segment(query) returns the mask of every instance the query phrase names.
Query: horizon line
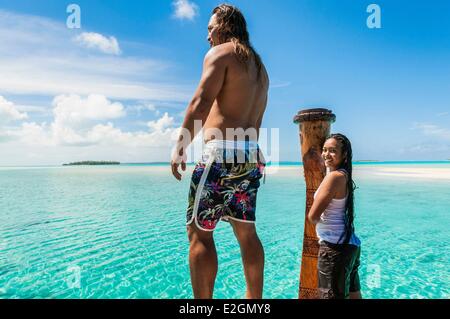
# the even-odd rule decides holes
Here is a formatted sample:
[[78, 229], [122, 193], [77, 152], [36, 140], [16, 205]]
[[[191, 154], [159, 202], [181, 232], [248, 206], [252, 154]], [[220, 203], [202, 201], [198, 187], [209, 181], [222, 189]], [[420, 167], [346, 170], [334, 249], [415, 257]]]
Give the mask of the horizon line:
[[[156, 161], [158, 162], [119, 162], [119, 164], [109, 165], [74, 165], [54, 164], [22, 165], [0, 165], [0, 168], [28, 167], [57, 167], [80, 166], [110, 166], [133, 165], [170, 165], [170, 162]], [[416, 163], [450, 163], [450, 158], [445, 160], [356, 160], [351, 163], [365, 163], [369, 164], [374, 163], [409, 163], [407, 162]], [[279, 164], [284, 164], [303, 165], [303, 161], [278, 161], [273, 163]], [[197, 164], [195, 162], [188, 162], [187, 165]], [[269, 166], [274, 164], [271, 162], [266, 162]]]

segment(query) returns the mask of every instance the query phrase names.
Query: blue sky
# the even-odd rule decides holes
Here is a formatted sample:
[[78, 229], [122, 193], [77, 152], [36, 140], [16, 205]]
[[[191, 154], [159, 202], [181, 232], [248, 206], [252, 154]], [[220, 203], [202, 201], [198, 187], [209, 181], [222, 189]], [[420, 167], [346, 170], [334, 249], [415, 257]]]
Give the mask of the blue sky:
[[[72, 1], [81, 7], [81, 29], [68, 29], [66, 25], [68, 1], [0, 1], [0, 161], [0, 165], [42, 165], [89, 159], [108, 159], [129, 162], [168, 161], [172, 139], [183, 118], [183, 112], [195, 88], [201, 73], [202, 60], [209, 47], [206, 41], [206, 29], [211, 10], [221, 1], [198, 0], [124, 1]], [[301, 109], [312, 107], [328, 107], [336, 113], [338, 119], [331, 130], [347, 134], [353, 143], [355, 159], [400, 160], [444, 160], [450, 157], [450, 1], [438, 1], [283, 0], [229, 1], [239, 7], [247, 18], [252, 43], [264, 60], [271, 79], [270, 97], [263, 127], [280, 129], [280, 160], [299, 161], [298, 128], [292, 122], [293, 116]], [[368, 29], [366, 7], [373, 2], [381, 7], [381, 29]]]

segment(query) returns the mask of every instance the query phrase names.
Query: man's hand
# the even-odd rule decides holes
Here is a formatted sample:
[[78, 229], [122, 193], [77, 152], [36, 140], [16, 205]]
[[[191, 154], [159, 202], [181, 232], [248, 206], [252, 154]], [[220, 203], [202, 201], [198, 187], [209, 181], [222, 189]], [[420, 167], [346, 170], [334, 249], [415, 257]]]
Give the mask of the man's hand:
[[181, 166], [182, 171], [186, 171], [186, 159], [187, 161], [186, 155], [182, 150], [180, 151], [175, 150], [173, 153], [171, 163], [172, 173], [175, 178], [179, 181], [181, 181], [182, 176], [179, 172], [178, 169], [181, 164]]

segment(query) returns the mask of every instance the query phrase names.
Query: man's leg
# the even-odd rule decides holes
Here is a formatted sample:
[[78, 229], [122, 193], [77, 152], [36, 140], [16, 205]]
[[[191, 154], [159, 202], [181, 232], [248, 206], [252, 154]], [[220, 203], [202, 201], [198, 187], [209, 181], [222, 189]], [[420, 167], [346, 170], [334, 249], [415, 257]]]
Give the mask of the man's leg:
[[213, 233], [201, 230], [193, 223], [187, 227], [188, 232], [188, 236], [190, 243], [189, 259], [191, 279], [194, 296], [195, 299], [209, 299], [213, 297], [214, 284], [217, 272], [218, 265], [216, 249], [213, 237]]
[[248, 299], [261, 299], [263, 290], [264, 260], [264, 250], [256, 232], [256, 228], [254, 223], [248, 223], [230, 220], [232, 226], [237, 239], [239, 241], [247, 286], [246, 297]]

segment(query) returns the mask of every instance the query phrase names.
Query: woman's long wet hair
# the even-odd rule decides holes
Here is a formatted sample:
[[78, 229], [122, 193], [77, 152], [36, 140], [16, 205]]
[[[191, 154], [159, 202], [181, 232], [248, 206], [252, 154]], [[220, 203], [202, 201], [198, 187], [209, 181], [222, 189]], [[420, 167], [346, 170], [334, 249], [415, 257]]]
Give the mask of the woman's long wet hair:
[[345, 232], [339, 240], [339, 243], [344, 236], [345, 236], [344, 244], [348, 244], [354, 231], [354, 219], [355, 215], [354, 210], [354, 190], [357, 188], [352, 178], [352, 149], [351, 144], [348, 138], [345, 135], [337, 133], [339, 134], [332, 134], [326, 139], [334, 139], [339, 142], [343, 156], [343, 159], [338, 169], [344, 169], [347, 173], [347, 189], [348, 195], [346, 203], [345, 226]]
[[258, 79], [260, 75], [262, 67], [262, 61], [258, 53], [254, 49], [250, 43], [249, 34], [247, 30], [247, 24], [245, 19], [240, 10], [233, 6], [225, 4], [221, 4], [213, 10], [212, 14], [216, 14], [216, 18], [218, 23], [218, 32], [221, 43], [224, 43], [230, 41], [233, 43], [235, 51], [239, 61], [247, 67], [247, 62], [254, 56], [255, 62], [258, 72]]

